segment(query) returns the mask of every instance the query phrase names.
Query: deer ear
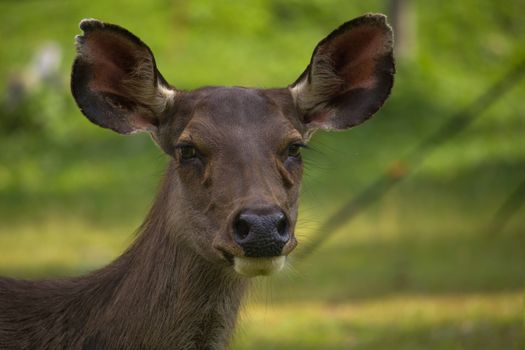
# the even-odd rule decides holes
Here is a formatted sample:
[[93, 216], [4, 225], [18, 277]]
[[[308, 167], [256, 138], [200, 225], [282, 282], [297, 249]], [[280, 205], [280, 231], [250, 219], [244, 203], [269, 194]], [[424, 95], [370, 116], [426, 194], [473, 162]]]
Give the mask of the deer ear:
[[384, 15], [368, 14], [347, 22], [334, 31], [319, 43], [314, 51], [309, 65], [301, 76], [289, 88], [293, 96], [304, 122], [309, 129], [346, 129], [362, 123], [370, 117], [381, 107], [388, 96], [393, 84], [393, 78], [395, 71], [393, 53], [393, 35]]
[[76, 38], [77, 56], [72, 67], [71, 85], [72, 93], [80, 109], [89, 120], [98, 125], [123, 134], [128, 134], [140, 131], [148, 131], [155, 132], [160, 122], [162, 112], [171, 104], [176, 93], [166, 82], [156, 68], [155, 60], [151, 51], [141, 40], [128, 31], [118, 26], [101, 22], [93, 19], [81, 20], [80, 27], [84, 33]]

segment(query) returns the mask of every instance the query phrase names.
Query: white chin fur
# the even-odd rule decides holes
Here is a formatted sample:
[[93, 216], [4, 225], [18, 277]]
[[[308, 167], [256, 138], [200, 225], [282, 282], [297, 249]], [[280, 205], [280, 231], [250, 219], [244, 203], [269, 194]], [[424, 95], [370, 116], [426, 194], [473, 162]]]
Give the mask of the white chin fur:
[[268, 275], [280, 271], [283, 267], [285, 263], [286, 257], [284, 256], [280, 256], [276, 257], [265, 257], [261, 258], [249, 257], [234, 257], [234, 270], [238, 273], [244, 276], [251, 277], [262, 275]]

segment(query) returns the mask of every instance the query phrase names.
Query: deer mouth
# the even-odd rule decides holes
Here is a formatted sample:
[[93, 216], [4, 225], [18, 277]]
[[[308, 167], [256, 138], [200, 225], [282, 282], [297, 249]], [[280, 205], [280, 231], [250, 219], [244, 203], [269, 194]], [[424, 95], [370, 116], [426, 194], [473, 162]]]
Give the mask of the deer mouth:
[[297, 244], [289, 218], [283, 211], [274, 207], [253, 210], [244, 210], [234, 216], [230, 227], [216, 236], [212, 246], [217, 250], [222, 260], [227, 263], [227, 267], [234, 270], [238, 274], [245, 277], [266, 276], [281, 271], [286, 264], [287, 256], [293, 251]]
[[233, 257], [233, 267], [235, 271], [241, 275], [248, 277], [263, 276], [269, 275], [276, 272], [280, 271], [284, 267], [286, 260], [286, 256], [282, 255], [281, 256], [267, 257], [251, 257], [237, 256]]
[[227, 263], [229, 267], [233, 269], [236, 273], [245, 277], [267, 276], [282, 270], [286, 262], [287, 255], [279, 255], [267, 257], [249, 257], [242, 255], [233, 254], [223, 249], [218, 249], [223, 258]]

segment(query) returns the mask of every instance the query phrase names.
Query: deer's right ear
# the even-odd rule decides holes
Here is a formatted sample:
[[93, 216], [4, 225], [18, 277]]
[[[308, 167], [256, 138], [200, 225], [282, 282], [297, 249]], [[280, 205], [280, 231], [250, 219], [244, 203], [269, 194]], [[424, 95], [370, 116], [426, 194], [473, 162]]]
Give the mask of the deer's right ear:
[[128, 134], [140, 131], [146, 131], [155, 132], [161, 121], [162, 112], [173, 102], [176, 91], [168, 85], [156, 68], [155, 60], [151, 51], [140, 39], [128, 31], [118, 26], [101, 22], [93, 19], [81, 20], [80, 27], [84, 33], [76, 37], [77, 47], [77, 56], [72, 67], [71, 85], [72, 93], [79, 107], [89, 120], [102, 127], [111, 129], [119, 133]]

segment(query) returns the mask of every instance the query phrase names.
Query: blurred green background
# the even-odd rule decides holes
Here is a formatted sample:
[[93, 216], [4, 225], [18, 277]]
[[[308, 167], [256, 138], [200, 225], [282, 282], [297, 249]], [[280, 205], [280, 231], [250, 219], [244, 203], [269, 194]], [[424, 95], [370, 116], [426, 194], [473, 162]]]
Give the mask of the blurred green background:
[[159, 69], [170, 83], [185, 90], [205, 85], [287, 86], [303, 71], [317, 42], [341, 23], [367, 12], [384, 12], [400, 20], [397, 29], [398, 72], [392, 96], [376, 117], [362, 126], [345, 133], [317, 133], [312, 140], [313, 149], [304, 152], [306, 167], [298, 235], [303, 246], [323, 231], [320, 223], [384, 172], [410, 171], [402, 183], [332, 235], [310, 256], [292, 261], [291, 268], [277, 276], [257, 280], [244, 310], [234, 340], [234, 349], [524, 349], [525, 227], [525, 193], [517, 191], [525, 180], [525, 80], [519, 82], [491, 105], [469, 127], [426, 156], [421, 167], [397, 162], [461, 108], [465, 107], [525, 57], [525, 3], [521, 0], [404, 1], [272, 0], [240, 1], [129, 0], [103, 1], [0, 1], [0, 275], [33, 278], [75, 275], [100, 267], [115, 258], [133, 239], [133, 233], [146, 215], [167, 160], [145, 134], [126, 138], [91, 125], [76, 108], [69, 91], [69, 70], [74, 54], [73, 39], [80, 19], [92, 17], [124, 26], [142, 38], [154, 51]]

